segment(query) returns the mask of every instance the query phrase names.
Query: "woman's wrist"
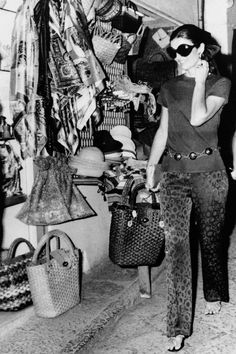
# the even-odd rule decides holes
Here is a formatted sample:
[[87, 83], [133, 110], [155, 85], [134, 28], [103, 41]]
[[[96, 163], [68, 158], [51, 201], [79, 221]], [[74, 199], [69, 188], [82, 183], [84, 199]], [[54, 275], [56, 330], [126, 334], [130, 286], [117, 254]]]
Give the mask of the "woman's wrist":
[[157, 164], [158, 163], [149, 163], [148, 161], [147, 168], [156, 168]]
[[230, 168], [230, 172], [231, 176], [235, 181], [236, 179], [236, 168], [235, 167], [231, 167], [233, 168]]

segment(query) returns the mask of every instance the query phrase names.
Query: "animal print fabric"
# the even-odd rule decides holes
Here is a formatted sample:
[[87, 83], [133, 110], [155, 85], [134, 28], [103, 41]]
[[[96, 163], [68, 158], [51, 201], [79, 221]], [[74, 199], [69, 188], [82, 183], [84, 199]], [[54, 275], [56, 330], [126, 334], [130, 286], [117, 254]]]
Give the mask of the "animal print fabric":
[[228, 301], [228, 287], [225, 263], [227, 258], [222, 257], [222, 248], [224, 240], [223, 235], [223, 230], [225, 214], [225, 207], [228, 190], [228, 178], [225, 171], [212, 171], [214, 172], [188, 173], [164, 172], [162, 178], [160, 185], [160, 200], [163, 220], [164, 222], [167, 271], [167, 285], [168, 289], [167, 312], [167, 336], [174, 336], [181, 334], [188, 336], [191, 334], [192, 318], [192, 276], [190, 246], [190, 220], [191, 212], [194, 211], [194, 215], [198, 228], [198, 233], [201, 250], [204, 291], [204, 296], [207, 301]]

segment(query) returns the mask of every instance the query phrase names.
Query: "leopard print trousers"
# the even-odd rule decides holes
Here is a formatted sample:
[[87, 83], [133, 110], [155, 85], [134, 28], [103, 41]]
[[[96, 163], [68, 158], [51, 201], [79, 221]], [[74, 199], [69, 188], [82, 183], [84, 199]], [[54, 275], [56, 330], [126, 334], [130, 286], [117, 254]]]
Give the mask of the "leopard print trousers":
[[225, 216], [225, 208], [228, 191], [228, 177], [226, 171], [212, 171], [214, 172], [191, 173], [164, 172], [160, 184], [160, 201], [162, 214], [164, 223], [167, 272], [167, 286], [168, 290], [167, 301], [167, 337], [174, 336], [181, 334], [189, 336], [192, 330], [192, 315], [193, 311], [192, 298], [192, 276], [190, 246], [190, 222], [191, 212], [194, 211], [195, 221], [199, 229], [199, 239], [201, 250], [204, 298], [208, 301], [228, 301], [228, 287], [226, 267], [224, 265], [227, 261], [226, 257], [222, 257], [223, 233], [223, 228]]

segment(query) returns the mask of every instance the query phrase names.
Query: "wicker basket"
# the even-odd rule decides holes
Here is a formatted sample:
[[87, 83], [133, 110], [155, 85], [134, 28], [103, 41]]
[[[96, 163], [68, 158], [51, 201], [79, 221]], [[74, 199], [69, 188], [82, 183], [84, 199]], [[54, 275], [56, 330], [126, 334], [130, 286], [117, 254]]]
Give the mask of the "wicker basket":
[[[31, 304], [32, 304], [31, 294], [28, 279], [26, 267], [31, 260], [33, 256], [35, 250], [31, 243], [27, 240], [23, 238], [16, 238], [12, 243], [9, 249], [6, 259], [1, 262], [0, 267], [0, 311], [14, 311], [22, 309]], [[21, 243], [26, 243], [29, 249], [28, 252], [17, 256], [15, 255], [18, 247]]]
[[114, 30], [108, 31], [101, 26], [97, 25], [94, 30], [92, 38], [92, 40], [94, 51], [96, 56], [103, 64], [110, 65], [113, 61], [117, 53], [121, 47], [122, 41], [122, 35], [116, 31]]
[[[121, 203], [114, 203], [111, 208], [112, 216], [110, 229], [109, 248], [109, 256], [113, 263], [123, 266], [153, 266], [158, 264], [164, 255], [164, 232], [162, 226], [161, 214], [159, 205], [156, 201], [154, 193], [152, 193], [153, 199], [153, 203], [135, 203], [137, 191], [146, 187], [143, 182], [132, 189], [132, 185], [128, 179], [123, 190]], [[130, 190], [131, 191], [130, 200], [129, 198]]]
[[[80, 263], [79, 250], [74, 247], [70, 239], [63, 231], [57, 230], [52, 230], [44, 235], [41, 239], [33, 256], [31, 264], [27, 268], [27, 270], [35, 313], [40, 317], [51, 318], [55, 317], [65, 312], [76, 305], [80, 302]], [[55, 236], [57, 240], [56, 249], [51, 252], [50, 247], [50, 242]], [[46, 244], [46, 257], [39, 260], [39, 255]], [[60, 248], [60, 241], [65, 241], [65, 243], [68, 247], [68, 250]]]

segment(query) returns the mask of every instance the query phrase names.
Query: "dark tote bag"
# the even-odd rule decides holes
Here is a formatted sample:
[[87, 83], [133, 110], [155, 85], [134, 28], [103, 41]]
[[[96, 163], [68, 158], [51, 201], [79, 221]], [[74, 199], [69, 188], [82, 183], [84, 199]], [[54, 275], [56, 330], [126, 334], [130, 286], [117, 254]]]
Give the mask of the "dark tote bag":
[[161, 217], [159, 203], [156, 202], [155, 193], [152, 193], [152, 203], [135, 203], [137, 193], [141, 189], [145, 188], [144, 182], [133, 188], [131, 193], [132, 180], [128, 179], [123, 191], [121, 203], [114, 203], [111, 208], [112, 216], [110, 229], [109, 248], [109, 256], [113, 263], [122, 266], [140, 266], [144, 265], [153, 266], [159, 263], [164, 250], [164, 234]]
[[137, 14], [136, 11], [137, 11], [137, 7], [134, 3], [130, 1], [126, 1], [126, 5], [122, 6], [122, 10], [120, 14], [114, 17], [111, 22], [112, 23], [112, 27], [117, 29], [125, 33], [136, 33], [138, 30], [142, 22], [142, 17]]

